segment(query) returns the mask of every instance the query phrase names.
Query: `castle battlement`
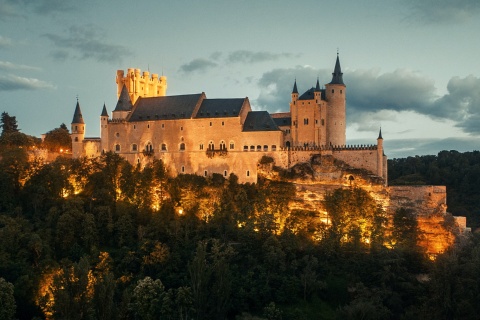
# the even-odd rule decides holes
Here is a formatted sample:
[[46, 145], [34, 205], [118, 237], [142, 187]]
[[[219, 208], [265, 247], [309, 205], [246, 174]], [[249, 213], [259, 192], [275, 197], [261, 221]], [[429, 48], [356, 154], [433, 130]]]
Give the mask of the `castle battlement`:
[[159, 75], [155, 73], [150, 75], [149, 71], [143, 71], [143, 74], [140, 69], [129, 68], [126, 73], [122, 70], [117, 70], [116, 82], [117, 84], [117, 98], [119, 98], [123, 87], [125, 84], [132, 102], [134, 104], [139, 97], [150, 97], [165, 96], [167, 88], [167, 77], [163, 75], [159, 77]]

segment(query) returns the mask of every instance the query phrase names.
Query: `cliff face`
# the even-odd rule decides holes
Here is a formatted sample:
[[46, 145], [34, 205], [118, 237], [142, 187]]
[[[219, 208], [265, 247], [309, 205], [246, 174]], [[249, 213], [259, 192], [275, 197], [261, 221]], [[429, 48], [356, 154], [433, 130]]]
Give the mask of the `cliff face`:
[[297, 209], [315, 212], [318, 220], [328, 225], [328, 215], [324, 206], [324, 197], [328, 194], [339, 188], [359, 187], [367, 191], [383, 208], [387, 214], [388, 224], [385, 228], [390, 228], [395, 210], [402, 208], [412, 210], [417, 218], [418, 225], [422, 235], [418, 245], [424, 248], [428, 254], [433, 256], [444, 251], [453, 244], [455, 237], [453, 224], [445, 221], [446, 218], [451, 217], [446, 211], [446, 186], [396, 186], [388, 187], [383, 179], [376, 176], [365, 170], [353, 168], [331, 156], [316, 156], [311, 159], [310, 163], [297, 164], [288, 171], [282, 170], [275, 167], [273, 162], [267, 164], [259, 165], [259, 175], [262, 179], [273, 180], [286, 180], [293, 183], [296, 189], [296, 196], [294, 201], [289, 204], [291, 210]]

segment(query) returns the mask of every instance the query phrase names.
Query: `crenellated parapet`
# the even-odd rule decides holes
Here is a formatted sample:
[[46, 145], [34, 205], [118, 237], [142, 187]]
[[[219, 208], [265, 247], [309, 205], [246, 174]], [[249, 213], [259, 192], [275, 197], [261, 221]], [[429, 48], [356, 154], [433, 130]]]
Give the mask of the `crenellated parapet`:
[[167, 88], [167, 77], [156, 74], [151, 74], [147, 71], [143, 71], [143, 74], [140, 69], [129, 68], [126, 73], [122, 70], [117, 70], [116, 82], [117, 84], [117, 98], [119, 98], [124, 84], [128, 91], [128, 92], [133, 105], [139, 97], [152, 97], [165, 96]]

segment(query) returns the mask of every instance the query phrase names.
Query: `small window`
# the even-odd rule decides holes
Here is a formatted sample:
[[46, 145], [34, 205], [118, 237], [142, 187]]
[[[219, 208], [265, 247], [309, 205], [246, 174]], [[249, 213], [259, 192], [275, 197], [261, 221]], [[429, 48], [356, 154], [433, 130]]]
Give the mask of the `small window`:
[[222, 126], [224, 126], [224, 121], [222, 121]]
[[75, 126], [75, 131], [79, 130], [78, 129], [78, 126]]
[[220, 150], [226, 150], [226, 145], [224, 141], [221, 141], [220, 144]]
[[225, 169], [224, 173], [224, 177], [227, 177], [227, 171]]
[[179, 151], [184, 151], [185, 149], [185, 143], [181, 143], [179, 149], [181, 150]]
[[120, 149], [120, 144], [116, 144], [115, 146], [115, 150], [116, 152], [120, 152], [121, 148]]
[[150, 128], [150, 125], [148, 123], [147, 128]]
[[136, 152], [138, 149], [137, 144], [132, 144], [132, 151]]
[[117, 132], [116, 131], [115, 135], [117, 138], [121, 135]]
[[163, 122], [161, 125], [162, 130], [163, 129], [165, 128], [165, 124]]
[[255, 146], [251, 145], [253, 146], [250, 146], [250, 151], [255, 151]]
[[183, 131], [183, 126], [181, 126], [180, 129], [180, 131]]
[[309, 118], [305, 118], [304, 121], [304, 125], [308, 125], [309, 120], [307, 119]]
[[271, 148], [272, 151], [276, 151], [276, 145], [272, 145]]
[[204, 173], [205, 178], [208, 174], [208, 171], [206, 169], [204, 172]]
[[334, 89], [333, 88], [331, 92], [334, 93]]
[[75, 142], [77, 142], [79, 141], [78, 137], [75, 137], [74, 141], [75, 139]]
[[340, 90], [340, 94], [344, 93], [343, 92], [343, 90]]
[[202, 144], [200, 144], [199, 148], [200, 150], [204, 150], [204, 145]]
[[263, 151], [268, 151], [268, 145], [264, 145], [263, 147]]
[[321, 121], [321, 125], [324, 126], [325, 122], [323, 118]]
[[250, 176], [250, 172], [248, 169], [246, 172], [246, 176], [249, 177]]
[[181, 168], [181, 172], [184, 173], [185, 172], [185, 168], [183, 165]]
[[136, 125], [133, 125], [133, 129], [136, 129]]
[[141, 159], [137, 158], [137, 164], [140, 164], [140, 160]]
[[248, 146], [246, 145], [244, 145], [244, 149], [242, 150], [247, 151], [248, 151]]
[[232, 151], [234, 148], [234, 143], [232, 142], [231, 141], [229, 147]]
[[212, 126], [212, 122], [210, 122], [210, 126]]
[[261, 151], [262, 147], [261, 149], [261, 145], [257, 145], [257, 149], [255, 150], [260, 151]]
[[167, 147], [165, 143], [164, 142], [161, 146], [161, 151], [167, 151]]
[[315, 124], [318, 124], [318, 120], [315, 120]]
[[211, 141], [210, 141], [208, 146], [208, 150], [212, 150], [213, 152], [214, 148], [214, 143]]
[[153, 147], [151, 143], [152, 142], [147, 142], [147, 144], [145, 146], [145, 151], [153, 151]]

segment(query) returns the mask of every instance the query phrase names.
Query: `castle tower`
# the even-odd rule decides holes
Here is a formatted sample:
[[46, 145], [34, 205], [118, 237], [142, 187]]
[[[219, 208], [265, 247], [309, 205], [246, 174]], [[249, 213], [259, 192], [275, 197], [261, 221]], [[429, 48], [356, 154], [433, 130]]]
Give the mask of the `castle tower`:
[[85, 125], [80, 107], [79, 103], [77, 98], [77, 103], [71, 125], [72, 152], [72, 158], [80, 158], [83, 154], [83, 141], [85, 137]]
[[341, 70], [338, 52], [334, 71], [332, 74], [332, 80], [330, 83], [326, 84], [325, 95], [327, 103], [327, 144], [336, 145], [345, 145], [346, 143], [346, 87], [343, 81], [343, 74]]
[[105, 152], [108, 151], [108, 120], [109, 116], [106, 108], [105, 103], [104, 103], [101, 115], [100, 116], [100, 122], [101, 142], [101, 152]]
[[163, 75], [159, 77], [158, 74], [150, 74], [147, 70], [142, 73], [140, 69], [128, 68], [126, 76], [123, 70], [117, 70], [116, 82], [117, 84], [117, 97], [120, 98], [124, 86], [126, 86], [128, 94], [133, 105], [139, 97], [150, 97], [165, 96], [167, 88], [167, 77], [163, 76]]
[[[296, 82], [295, 78], [294, 84], [291, 95], [290, 109], [291, 115], [291, 134], [292, 142], [298, 141], [298, 111], [297, 104], [299, 96]], [[287, 142], [287, 147], [290, 147], [290, 142]]]
[[133, 107], [126, 85], [124, 85], [121, 91], [116, 107], [112, 113], [112, 120], [125, 120], [130, 113]]
[[377, 175], [379, 176], [383, 176], [383, 153], [384, 155], [383, 146], [383, 139], [381, 129], [380, 127], [379, 135], [377, 139]]

